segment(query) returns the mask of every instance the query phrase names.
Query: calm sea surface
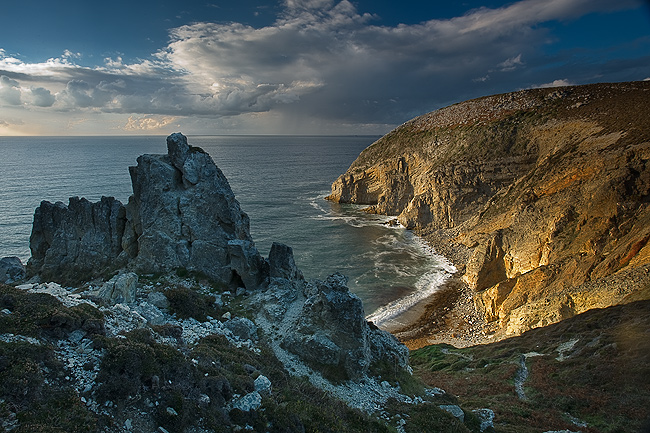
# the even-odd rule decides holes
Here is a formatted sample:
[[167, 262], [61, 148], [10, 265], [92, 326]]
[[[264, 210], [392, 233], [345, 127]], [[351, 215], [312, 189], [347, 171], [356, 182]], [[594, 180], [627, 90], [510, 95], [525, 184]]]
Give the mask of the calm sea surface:
[[[359, 206], [334, 204], [324, 200], [333, 181], [346, 170], [360, 152], [378, 138], [370, 136], [330, 137], [310, 136], [189, 136], [189, 144], [201, 147], [209, 153], [226, 176], [243, 209], [250, 216], [252, 236], [261, 254], [267, 256], [273, 241], [292, 245], [297, 264], [307, 279], [323, 279], [337, 270], [349, 277], [349, 288], [362, 299], [366, 311], [376, 323], [381, 323], [432, 293], [454, 269], [446, 260], [436, 255], [419, 239], [403, 228], [390, 228], [381, 224], [389, 218], [362, 213]], [[26, 261], [29, 257], [29, 238], [34, 210], [42, 200], [68, 202], [68, 197], [77, 196], [96, 201], [103, 196], [114, 196], [125, 204], [132, 192], [128, 166], [135, 165], [137, 156], [146, 153], [166, 153], [165, 136], [141, 137], [0, 137], [0, 257], [15, 255]]]

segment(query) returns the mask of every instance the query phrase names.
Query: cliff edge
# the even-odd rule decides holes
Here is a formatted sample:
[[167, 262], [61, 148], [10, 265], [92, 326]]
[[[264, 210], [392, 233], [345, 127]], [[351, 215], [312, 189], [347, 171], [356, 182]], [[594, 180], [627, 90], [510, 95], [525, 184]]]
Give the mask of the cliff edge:
[[[403, 225], [418, 232], [439, 251], [453, 260], [488, 333], [498, 338], [520, 334], [526, 330], [554, 323], [585, 311], [650, 298], [650, 201], [650, 124], [646, 121], [650, 108], [650, 81], [527, 90], [466, 101], [420, 116], [398, 127], [363, 151], [347, 172], [333, 183], [330, 201], [368, 205], [367, 211], [396, 216]], [[421, 337], [431, 319], [422, 318], [419, 329], [403, 335]], [[430, 317], [449, 314], [429, 310]]]

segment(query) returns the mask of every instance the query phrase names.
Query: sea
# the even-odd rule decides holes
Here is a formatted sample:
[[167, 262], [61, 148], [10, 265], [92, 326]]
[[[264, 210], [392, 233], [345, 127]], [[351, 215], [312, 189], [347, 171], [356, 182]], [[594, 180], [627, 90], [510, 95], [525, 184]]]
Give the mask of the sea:
[[[393, 218], [362, 212], [363, 206], [331, 203], [325, 200], [333, 181], [346, 170], [362, 150], [379, 138], [375, 136], [188, 136], [189, 143], [207, 150], [227, 178], [236, 197], [251, 220], [251, 234], [260, 253], [266, 257], [274, 241], [292, 246], [297, 264], [307, 279], [323, 279], [337, 271], [347, 276], [349, 289], [362, 300], [367, 317], [381, 327], [398, 326], [403, 315], [436, 291], [455, 270], [450, 262], [438, 254], [421, 239], [405, 228], [385, 224]], [[68, 197], [79, 196], [95, 202], [103, 196], [112, 196], [126, 204], [132, 192], [128, 167], [135, 165], [137, 156], [148, 153], [161, 154], [167, 153], [165, 136], [95, 136], [91, 137], [0, 137], [0, 257], [17, 256], [26, 262], [30, 256], [29, 241], [34, 210], [42, 200], [68, 202]]]

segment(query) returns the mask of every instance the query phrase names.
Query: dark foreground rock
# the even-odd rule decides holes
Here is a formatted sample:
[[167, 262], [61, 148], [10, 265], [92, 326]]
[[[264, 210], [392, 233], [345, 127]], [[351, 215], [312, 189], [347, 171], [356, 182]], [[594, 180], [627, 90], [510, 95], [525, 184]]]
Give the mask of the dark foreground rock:
[[285, 338], [283, 345], [290, 351], [310, 364], [333, 367], [345, 378], [358, 379], [366, 375], [374, 364], [386, 361], [397, 368], [402, 369], [408, 367], [408, 349], [397, 341], [391, 334], [370, 326], [366, 319], [361, 301], [357, 296], [350, 293], [347, 284], [347, 278], [337, 273], [329, 277], [323, 282], [317, 281], [307, 287], [305, 292], [306, 298], [292, 330]]
[[18, 257], [5, 257], [0, 260], [0, 283], [9, 284], [19, 281], [25, 278], [26, 274], [26, 268]]

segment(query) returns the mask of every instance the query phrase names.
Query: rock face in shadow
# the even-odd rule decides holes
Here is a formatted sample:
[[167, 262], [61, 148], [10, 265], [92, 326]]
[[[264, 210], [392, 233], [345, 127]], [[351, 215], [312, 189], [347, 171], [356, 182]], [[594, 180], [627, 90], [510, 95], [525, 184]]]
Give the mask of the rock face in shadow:
[[21, 280], [25, 278], [26, 274], [26, 268], [18, 257], [13, 256], [11, 257], [5, 257], [0, 260], [0, 283], [5, 284], [10, 284]]
[[76, 282], [107, 274], [123, 267], [142, 273], [168, 272], [180, 268], [201, 273], [221, 284], [254, 288], [264, 283], [268, 275], [268, 265], [258, 252], [250, 236], [248, 216], [242, 211], [225, 177], [208, 154], [198, 148], [189, 146], [186, 137], [179, 133], [167, 137], [168, 154], [164, 155], [142, 155], [137, 160], [137, 166], [129, 168], [134, 192], [126, 206], [113, 198], [102, 198], [101, 202], [91, 203], [85, 199], [71, 198], [69, 204], [44, 202], [36, 209], [30, 244], [32, 256], [28, 264], [29, 273], [39, 275], [44, 279], [62, 282]]
[[43, 280], [54, 281], [79, 281], [88, 276], [100, 276], [127, 264], [121, 255], [122, 249], [121, 245], [126, 223], [126, 212], [122, 203], [111, 197], [104, 197], [98, 202], [92, 203], [84, 198], [72, 197], [67, 206], [61, 202], [53, 203], [45, 201], [36, 209], [30, 241], [31, 257], [26, 268], [29, 275], [38, 274]]
[[404, 226], [416, 230], [453, 261], [467, 283], [475, 292], [474, 300], [493, 331], [511, 335], [559, 321], [592, 308], [600, 308], [650, 296], [650, 278], [645, 269], [650, 263], [650, 130], [647, 116], [650, 111], [650, 82], [632, 82], [521, 91], [463, 102], [413, 119], [371, 145], [332, 186], [331, 200], [369, 205], [368, 211], [395, 215]]
[[360, 299], [349, 291], [346, 277], [336, 272], [324, 281], [306, 282], [295, 265], [291, 248], [281, 244], [274, 244], [269, 256], [271, 277], [268, 288], [255, 294], [252, 302], [257, 311], [256, 321], [269, 333], [272, 349], [287, 369], [309, 375], [305, 366], [320, 372], [325, 378], [334, 381], [363, 379], [389, 364], [394, 370], [408, 369], [409, 350], [390, 333], [380, 330], [366, 321], [363, 306]]
[[[254, 274], [259, 275], [263, 261], [255, 248], [250, 235], [248, 217], [241, 209], [223, 173], [203, 150], [188, 145], [186, 137], [180, 134], [173, 134], [167, 138], [168, 155], [142, 155], [137, 159], [138, 165], [130, 168], [134, 194], [126, 207], [129, 222], [122, 246], [130, 257], [133, 269], [139, 272], [163, 272], [178, 268], [200, 272], [217, 281], [236, 284]], [[260, 282], [254, 277], [248, 281], [249, 285]], [[132, 242], [137, 239], [137, 246]]]

